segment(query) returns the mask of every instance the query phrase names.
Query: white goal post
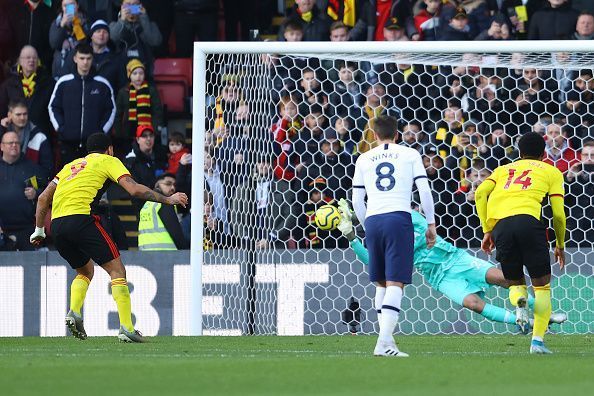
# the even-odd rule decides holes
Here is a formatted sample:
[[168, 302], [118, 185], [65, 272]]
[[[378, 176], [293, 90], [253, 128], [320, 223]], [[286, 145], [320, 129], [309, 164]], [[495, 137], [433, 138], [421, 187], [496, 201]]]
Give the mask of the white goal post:
[[[211, 132], [208, 125], [214, 123], [216, 117], [223, 117], [218, 96], [228, 79], [237, 79], [237, 62], [248, 64], [260, 56], [312, 58], [319, 59], [315, 67], [306, 61], [307, 68], [312, 68], [317, 79], [317, 67], [324, 75], [320, 90], [326, 99], [320, 102], [327, 122], [338, 113], [329, 99], [333, 92], [329, 72], [338, 73], [335, 64], [323, 67], [322, 60], [353, 62], [356, 73], [362, 76], [359, 84], [362, 90], [374, 84], [368, 80], [376, 64], [434, 65], [436, 72], [431, 75], [419, 69], [418, 78], [411, 88], [414, 96], [417, 86], [424, 90], [423, 96], [418, 98], [422, 105], [430, 96], [427, 86], [438, 77], [447, 80], [448, 76], [440, 73], [441, 67], [477, 67], [478, 74], [459, 75], [473, 81], [480, 77], [483, 69], [529, 69], [548, 70], [549, 80], [554, 81], [553, 71], [558, 69], [576, 71], [594, 68], [594, 40], [579, 41], [485, 41], [451, 42], [200, 42], [194, 43], [192, 162], [191, 272], [190, 335], [217, 334], [335, 334], [349, 331], [348, 323], [336, 325], [350, 306], [345, 296], [352, 296], [366, 314], [351, 323], [365, 333], [374, 331], [373, 296], [368, 294], [363, 265], [353, 264], [354, 256], [341, 250], [339, 254], [344, 262], [336, 263], [332, 251], [317, 250], [301, 246], [298, 239], [289, 250], [281, 249], [274, 257], [274, 243], [268, 244], [268, 249], [252, 251], [255, 242], [253, 234], [243, 238], [253, 238], [246, 246], [234, 239], [224, 249], [212, 248], [205, 259], [205, 182], [205, 154], [205, 143]], [[458, 306], [447, 304], [439, 293], [430, 292], [417, 275], [415, 289], [405, 291], [415, 312], [409, 322], [402, 323], [400, 330], [407, 333], [463, 332], [481, 331], [498, 333], [506, 331], [504, 327], [484, 327], [474, 315], [462, 318], [451, 313]], [[584, 283], [583, 277], [591, 276], [594, 257], [590, 240], [586, 236], [584, 245], [579, 243], [570, 253], [578, 262], [564, 285], [578, 287], [577, 297], [580, 305], [566, 303], [575, 326], [562, 329], [568, 332], [592, 331], [593, 308], [584, 300], [591, 291], [591, 283]], [[276, 112], [278, 97], [289, 96], [299, 90], [298, 82], [289, 74], [284, 78], [295, 84], [283, 94], [259, 85], [265, 75], [250, 76], [246, 71], [249, 86], [241, 89], [252, 115], [259, 130], [270, 130], [274, 114], [266, 114], [269, 108]], [[461, 229], [467, 225], [455, 223], [444, 232], [456, 228], [456, 244], [473, 248]], [[300, 265], [303, 272], [294, 272], [279, 265], [287, 256], [296, 269]], [[464, 114], [488, 114], [494, 111], [471, 108], [465, 107]], [[445, 109], [436, 104], [421, 114], [441, 114]], [[350, 105], [365, 113], [362, 104], [344, 104], [340, 103], [350, 115]], [[506, 100], [513, 101], [509, 96], [521, 86], [518, 82], [511, 85]], [[504, 102], [502, 111], [493, 115], [499, 124], [499, 114], [509, 114]], [[228, 205], [229, 218], [242, 215]], [[245, 301], [257, 297], [250, 309], [244, 307]], [[504, 303], [501, 292], [496, 292], [490, 296]], [[213, 271], [226, 271], [228, 266], [230, 273], [213, 277]], [[424, 131], [427, 119], [415, 119]], [[423, 288], [423, 297], [414, 300], [418, 288]], [[462, 107], [467, 106], [469, 98], [459, 97]], [[394, 107], [396, 94], [386, 92]], [[205, 291], [207, 281], [219, 285]], [[266, 289], [255, 288], [262, 283], [274, 285]], [[486, 117], [479, 122], [487, 128], [490, 121]], [[381, 82], [381, 73], [390, 73], [383, 69], [374, 77]], [[519, 64], [513, 53], [524, 54]], [[476, 90], [477, 86], [468, 86], [467, 95]], [[418, 108], [411, 108], [409, 112], [416, 118]], [[334, 296], [340, 296], [340, 304], [330, 301]], [[547, 110], [535, 116], [554, 115]], [[303, 315], [313, 318], [304, 325]], [[252, 152], [266, 155], [264, 151], [256, 148]], [[214, 318], [205, 325], [205, 315]], [[431, 146], [439, 147], [429, 135]], [[242, 267], [248, 261], [253, 263], [253, 267]], [[331, 264], [323, 269], [317, 262]], [[399, 115], [405, 114], [405, 108], [398, 108]], [[420, 82], [422, 77], [427, 77], [428, 84]], [[297, 192], [309, 193], [304, 186]], [[364, 67], [363, 63], [372, 65], [370, 71]], [[554, 53], [569, 54], [557, 58]], [[238, 301], [229, 301], [231, 293]], [[395, 83], [391, 86], [397, 91], [400, 87]], [[450, 97], [443, 97], [446, 107]], [[224, 231], [229, 238], [234, 231]], [[441, 326], [440, 321], [448, 322], [448, 326]], [[269, 125], [261, 122], [269, 117]], [[458, 328], [460, 320], [466, 324]], [[566, 289], [564, 296], [571, 299]], [[271, 301], [260, 302], [261, 297]], [[230, 258], [237, 253], [240, 258]], [[227, 316], [218, 320], [217, 315]], [[234, 282], [242, 286], [230, 286]], [[266, 97], [266, 92], [275, 97]], [[582, 136], [580, 142], [588, 140]]]

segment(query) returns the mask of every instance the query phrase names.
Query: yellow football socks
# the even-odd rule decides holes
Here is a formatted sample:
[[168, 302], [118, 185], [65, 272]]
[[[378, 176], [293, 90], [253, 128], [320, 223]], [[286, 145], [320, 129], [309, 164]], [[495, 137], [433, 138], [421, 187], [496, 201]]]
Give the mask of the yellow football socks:
[[527, 301], [528, 298], [527, 287], [526, 285], [516, 285], [514, 286], [510, 286], [509, 289], [509, 298], [513, 306], [517, 306], [517, 302], [520, 297], [524, 297]]
[[552, 311], [551, 298], [550, 283], [543, 286], [534, 286], [535, 299], [534, 308], [534, 316], [533, 337], [542, 340], [547, 329]]
[[115, 278], [117, 279], [112, 279], [111, 283], [112, 295], [116, 303], [119, 315], [120, 323], [123, 326], [129, 331], [133, 331], [134, 327], [132, 323], [131, 312], [131, 305], [129, 289], [125, 278]]
[[75, 313], [80, 316], [81, 315], [81, 311], [90, 282], [90, 280], [85, 275], [78, 274], [72, 282], [71, 284], [70, 297], [70, 309]]

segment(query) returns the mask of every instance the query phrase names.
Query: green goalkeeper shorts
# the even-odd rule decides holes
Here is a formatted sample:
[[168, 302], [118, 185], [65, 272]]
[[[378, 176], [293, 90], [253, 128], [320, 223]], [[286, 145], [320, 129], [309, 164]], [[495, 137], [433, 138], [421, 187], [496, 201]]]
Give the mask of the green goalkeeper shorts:
[[467, 253], [457, 256], [455, 261], [449, 269], [445, 273], [436, 289], [451, 300], [460, 305], [463, 305], [463, 300], [467, 295], [475, 293], [482, 297], [486, 289], [490, 287], [486, 280], [487, 271], [495, 266], [484, 260], [474, 257]]

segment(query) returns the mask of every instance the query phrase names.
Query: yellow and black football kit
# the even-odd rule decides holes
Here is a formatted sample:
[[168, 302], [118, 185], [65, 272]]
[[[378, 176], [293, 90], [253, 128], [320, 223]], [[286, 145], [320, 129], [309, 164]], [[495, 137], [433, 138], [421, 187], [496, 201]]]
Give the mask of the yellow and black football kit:
[[550, 265], [549, 250], [545, 227], [541, 221], [542, 204], [547, 195], [550, 199], [554, 214], [563, 218], [554, 223], [558, 247], [564, 248], [565, 222], [563, 203], [564, 189], [563, 174], [556, 168], [539, 160], [521, 160], [499, 167], [478, 188], [476, 192], [477, 210], [484, 232], [491, 232], [496, 248], [497, 259], [501, 264], [506, 279], [514, 280], [523, 279], [523, 266], [526, 266], [531, 277], [540, 277], [550, 273]]
[[62, 257], [69, 262], [72, 268], [78, 268], [83, 266], [91, 259], [100, 265], [119, 257], [119, 250], [100, 222], [100, 217], [95, 214], [94, 208], [107, 188], [112, 183], [117, 183], [123, 176], [128, 176], [129, 172], [119, 159], [105, 154], [93, 153], [83, 158], [77, 159], [66, 165], [56, 176], [53, 181], [57, 186], [53, 198], [51, 230], [56, 247]]

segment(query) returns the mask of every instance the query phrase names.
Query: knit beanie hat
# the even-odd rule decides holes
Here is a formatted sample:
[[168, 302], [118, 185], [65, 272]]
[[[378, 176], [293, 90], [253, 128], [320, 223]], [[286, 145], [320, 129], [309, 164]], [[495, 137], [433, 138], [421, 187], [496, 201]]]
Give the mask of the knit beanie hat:
[[126, 69], [128, 78], [130, 78], [130, 76], [134, 70], [138, 68], [143, 68], [141, 69], [146, 70], [145, 66], [144, 65], [140, 60], [136, 59], [133, 59], [128, 62]]

